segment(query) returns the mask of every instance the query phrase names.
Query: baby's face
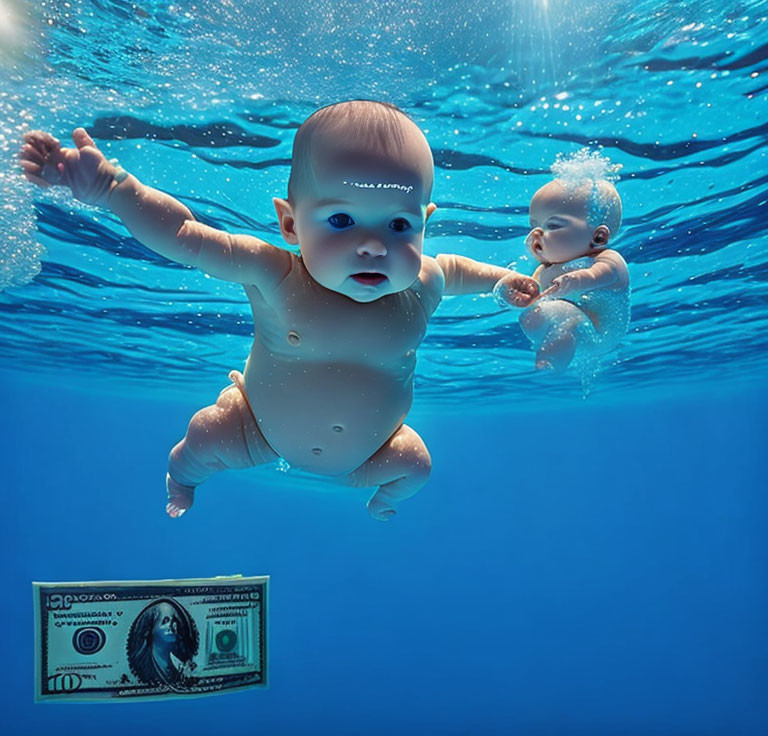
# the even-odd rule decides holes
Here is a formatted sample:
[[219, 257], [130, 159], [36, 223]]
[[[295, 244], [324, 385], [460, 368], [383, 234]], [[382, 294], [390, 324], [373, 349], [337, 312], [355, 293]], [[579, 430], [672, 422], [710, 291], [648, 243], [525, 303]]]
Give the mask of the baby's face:
[[412, 285], [420, 272], [425, 222], [435, 207], [425, 200], [424, 183], [414, 174], [381, 161], [358, 162], [350, 166], [341, 162], [315, 166], [313, 191], [296, 203], [294, 209], [295, 229], [305, 266], [313, 278], [323, 286], [360, 302], [371, 302], [383, 296], [401, 291]]
[[569, 193], [556, 181], [552, 181], [537, 191], [530, 203], [529, 213], [531, 230], [526, 239], [526, 244], [538, 261], [545, 264], [563, 263], [588, 254], [591, 249], [590, 245], [593, 231], [587, 224], [587, 196]]

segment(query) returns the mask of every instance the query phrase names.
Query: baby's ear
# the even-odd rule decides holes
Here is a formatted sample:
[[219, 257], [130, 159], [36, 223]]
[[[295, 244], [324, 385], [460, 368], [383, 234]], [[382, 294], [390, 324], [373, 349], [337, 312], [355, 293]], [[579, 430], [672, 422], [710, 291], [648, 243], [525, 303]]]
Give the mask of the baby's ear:
[[592, 245], [595, 247], [605, 247], [609, 241], [611, 233], [609, 228], [605, 225], [601, 223], [594, 231], [592, 235]]
[[273, 200], [282, 236], [287, 243], [293, 245], [298, 244], [298, 237], [295, 231], [295, 218], [290, 203], [286, 200], [274, 197]]
[[436, 210], [437, 206], [434, 202], [430, 202], [427, 206], [426, 211], [425, 223], [429, 218]]

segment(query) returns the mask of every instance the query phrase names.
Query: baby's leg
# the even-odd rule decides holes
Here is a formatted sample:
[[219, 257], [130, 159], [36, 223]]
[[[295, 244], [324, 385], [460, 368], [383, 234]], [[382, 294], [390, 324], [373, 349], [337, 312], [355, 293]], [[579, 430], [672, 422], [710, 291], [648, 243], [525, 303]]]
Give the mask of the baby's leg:
[[557, 372], [563, 372], [568, 368], [575, 354], [577, 342], [573, 323], [559, 326], [543, 341], [536, 354], [536, 370], [553, 370]]
[[536, 366], [538, 370], [552, 369], [560, 373], [567, 369], [574, 357], [581, 331], [585, 328], [591, 328], [591, 324], [585, 313], [574, 304], [560, 299], [539, 301], [535, 306], [525, 311], [520, 318], [520, 326], [536, 348]]
[[167, 513], [174, 518], [181, 516], [193, 503], [195, 487], [216, 472], [227, 469], [241, 469], [271, 462], [279, 458], [265, 440], [254, 418], [241, 389], [234, 385], [223, 391], [215, 404], [198, 411], [191, 420], [185, 438], [172, 449], [169, 459], [167, 479], [168, 498]]
[[552, 323], [552, 320], [546, 305], [553, 302], [538, 302], [533, 306], [525, 310], [520, 316], [519, 323], [524, 333], [532, 343], [537, 344], [543, 341]]
[[368, 502], [367, 506], [369, 513], [376, 519], [387, 522], [396, 512], [395, 507], [401, 501], [414, 495], [421, 489], [428, 479], [431, 469], [431, 458], [425, 445], [417, 432], [403, 424], [371, 458], [344, 479], [347, 484], [356, 487], [377, 486], [377, 489]]

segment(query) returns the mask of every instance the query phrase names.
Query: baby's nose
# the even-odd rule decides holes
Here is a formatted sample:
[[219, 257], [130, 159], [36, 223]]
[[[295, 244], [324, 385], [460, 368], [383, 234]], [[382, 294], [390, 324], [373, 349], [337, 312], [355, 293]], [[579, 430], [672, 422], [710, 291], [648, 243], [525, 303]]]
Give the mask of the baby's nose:
[[365, 256], [382, 256], [386, 255], [387, 251], [386, 247], [382, 241], [375, 237], [371, 236], [366, 238], [358, 245], [357, 250], [358, 255]]
[[535, 239], [540, 239], [543, 235], [543, 229], [538, 227], [532, 229], [527, 236], [525, 241], [525, 245], [529, 248], [531, 248]]

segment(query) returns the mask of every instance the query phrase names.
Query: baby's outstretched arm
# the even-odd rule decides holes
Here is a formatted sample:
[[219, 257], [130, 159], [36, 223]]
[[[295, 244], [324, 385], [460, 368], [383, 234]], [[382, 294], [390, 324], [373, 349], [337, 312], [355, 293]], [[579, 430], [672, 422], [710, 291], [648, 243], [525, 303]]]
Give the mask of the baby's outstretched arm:
[[473, 260], [463, 256], [448, 254], [439, 254], [436, 259], [445, 276], [445, 288], [443, 293], [447, 295], [485, 293], [491, 292], [500, 287], [504, 290], [506, 299], [518, 306], [525, 306], [536, 298], [539, 292], [539, 285], [535, 280], [509, 269]]
[[78, 128], [72, 133], [76, 148], [61, 148], [58, 140], [40, 130], [25, 134], [21, 155], [21, 163], [27, 179], [41, 186], [60, 185], [68, 186], [76, 198], [86, 203], [106, 207], [119, 217], [134, 237], [152, 250], [172, 260], [197, 267], [217, 278], [264, 287], [278, 282], [290, 269], [290, 253], [255, 237], [243, 235], [233, 235], [198, 222], [187, 207], [171, 196], [143, 184], [132, 174], [116, 179], [118, 169], [108, 161], [83, 128]]
[[596, 256], [594, 264], [587, 268], [567, 272], [555, 278], [550, 285], [540, 296], [550, 296], [563, 297], [569, 294], [610, 287], [621, 288], [628, 285], [628, 270], [622, 257], [615, 251], [606, 250]]

